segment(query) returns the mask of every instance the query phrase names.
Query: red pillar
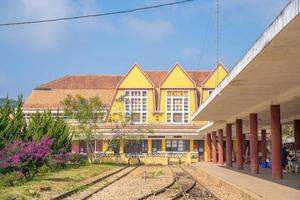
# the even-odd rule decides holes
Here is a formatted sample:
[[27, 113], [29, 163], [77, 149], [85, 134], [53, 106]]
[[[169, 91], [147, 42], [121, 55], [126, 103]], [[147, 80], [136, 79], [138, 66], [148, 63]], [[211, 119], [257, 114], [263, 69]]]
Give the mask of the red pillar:
[[218, 132], [218, 162], [220, 165], [224, 165], [224, 156], [223, 152], [224, 154], [223, 150], [224, 152], [223, 147], [223, 129], [219, 129]]
[[294, 120], [294, 142], [295, 140], [294, 145], [294, 150], [296, 151], [300, 149], [300, 120]]
[[242, 134], [242, 143], [243, 157], [243, 162], [247, 163], [245, 162], [247, 162], [246, 157], [247, 157], [246, 152], [246, 134]]
[[226, 166], [228, 167], [232, 167], [232, 125], [230, 124], [226, 124]]
[[271, 147], [272, 167], [272, 178], [277, 179], [282, 179], [282, 161], [281, 157], [282, 141], [281, 127], [280, 116], [280, 105], [271, 105]]
[[236, 122], [236, 134], [237, 150], [237, 154], [236, 158], [237, 162], [237, 168], [238, 170], [242, 170], [243, 168], [243, 144], [242, 140], [243, 142], [242, 129], [242, 121], [241, 119], [237, 119]]
[[206, 143], [207, 146], [207, 162], [211, 162], [211, 135], [209, 132], [207, 135], [207, 142], [206, 140], [207, 144]]
[[217, 163], [217, 157], [216, 144], [217, 146], [216, 141], [216, 133], [214, 130], [212, 133], [212, 157], [213, 163]]
[[255, 113], [251, 113], [250, 116], [250, 161], [251, 173], [256, 174], [258, 174], [259, 170], [258, 159], [258, 121], [257, 114]]
[[267, 158], [267, 151], [266, 144], [267, 146], [266, 141], [266, 131], [267, 130], [263, 129], [261, 131], [261, 147], [262, 159], [264, 162]]

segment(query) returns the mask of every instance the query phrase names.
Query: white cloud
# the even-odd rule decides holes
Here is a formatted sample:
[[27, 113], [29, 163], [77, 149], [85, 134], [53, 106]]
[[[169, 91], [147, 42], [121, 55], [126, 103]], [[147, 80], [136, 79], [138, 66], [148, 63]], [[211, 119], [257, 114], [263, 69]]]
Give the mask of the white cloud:
[[160, 39], [170, 34], [175, 32], [175, 29], [171, 23], [167, 21], [161, 19], [157, 20], [148, 20], [135, 17], [131, 16], [127, 16], [122, 18], [121, 17], [121, 21], [125, 30], [134, 35], [142, 38], [145, 39], [155, 40]]
[[[37, 48], [51, 48], [60, 45], [64, 42], [67, 37], [75, 31], [87, 31], [91, 29], [97, 29], [107, 31], [111, 31], [115, 28], [104, 19], [99, 21], [83, 19], [84, 23], [80, 22], [72, 23], [65, 21], [50, 23], [37, 24], [18, 26], [5, 27], [0, 35], [2, 39], [10, 42], [17, 46], [23, 46]], [[17, 1], [7, 1], [0, 9], [0, 13], [1, 21], [25, 21], [47, 19], [66, 17], [91, 13], [99, 12], [95, 0], [76, 1], [70, 0], [19, 0]]]
[[[67, 1], [49, 0], [38, 1], [36, 0], [22, 0], [18, 1], [12, 2], [8, 5], [0, 10], [6, 10], [6, 12], [0, 17], [7, 21], [15, 21], [18, 19], [24, 21], [36, 20], [53, 18], [58, 17], [64, 17], [70, 15], [72, 11]], [[46, 23], [44, 24], [39, 24], [25, 25], [19, 26], [5, 27], [4, 36], [10, 41], [17, 45], [21, 45], [25, 44], [33, 47], [44, 48], [49, 48], [57, 45], [59, 41], [58, 40], [63, 34], [65, 30], [62, 23]], [[15, 16], [13, 20], [11, 16]]]

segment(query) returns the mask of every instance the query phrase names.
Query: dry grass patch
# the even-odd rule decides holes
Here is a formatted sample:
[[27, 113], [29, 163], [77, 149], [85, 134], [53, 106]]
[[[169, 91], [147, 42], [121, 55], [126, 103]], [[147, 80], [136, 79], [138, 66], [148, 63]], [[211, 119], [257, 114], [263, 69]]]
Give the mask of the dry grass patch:
[[65, 169], [59, 171], [46, 173], [47, 174], [40, 174], [35, 177], [31, 180], [23, 184], [21, 184], [11, 187], [0, 187], [0, 199], [9, 199], [12, 197], [18, 199], [49, 199], [53, 197], [63, 193], [69, 190], [74, 189], [80, 186], [84, 183], [89, 179], [99, 175], [102, 173], [115, 168], [119, 165], [111, 164], [90, 164], [92, 165], [70, 166]]

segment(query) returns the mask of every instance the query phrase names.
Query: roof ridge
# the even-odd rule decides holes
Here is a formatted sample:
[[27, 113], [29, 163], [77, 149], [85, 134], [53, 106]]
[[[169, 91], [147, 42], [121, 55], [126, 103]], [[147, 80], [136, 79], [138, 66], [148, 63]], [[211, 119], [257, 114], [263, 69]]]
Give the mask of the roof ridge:
[[[80, 77], [78, 76], [124, 76], [124, 74], [75, 74], [71, 75], [65, 75], [64, 77], [76, 76]], [[63, 78], [62, 76], [61, 78]]]
[[212, 70], [206, 69], [208, 70], [204, 69], [200, 69], [202, 70], [186, 70], [186, 72], [210, 72]]

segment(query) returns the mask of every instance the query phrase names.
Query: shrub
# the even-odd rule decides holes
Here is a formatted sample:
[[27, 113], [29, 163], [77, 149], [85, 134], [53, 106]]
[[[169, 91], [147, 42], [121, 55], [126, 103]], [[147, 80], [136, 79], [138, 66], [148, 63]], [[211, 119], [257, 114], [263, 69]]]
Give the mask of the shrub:
[[69, 150], [70, 148], [70, 144], [71, 136], [67, 124], [64, 120], [63, 118], [55, 116], [54, 117], [50, 111], [45, 111], [43, 112], [38, 112], [36, 113], [30, 118], [27, 131], [26, 134], [26, 139], [34, 141], [36, 140], [40, 140], [42, 137], [46, 136], [52, 139], [51, 150], [58, 152], [62, 149]]
[[26, 179], [30, 179], [38, 172], [38, 168], [42, 166], [45, 162], [46, 158], [49, 154], [49, 147], [52, 143], [52, 140], [47, 137], [43, 137], [40, 141], [36, 142], [32, 142], [28, 141], [23, 142], [18, 140], [14, 140], [11, 144], [6, 145], [4, 149], [0, 152], [0, 174], [6, 174], [14, 172], [22, 173]]
[[86, 164], [88, 159], [87, 160], [87, 155], [77, 153], [75, 154], [70, 154], [69, 157], [69, 162], [72, 164]]
[[17, 171], [13, 172], [1, 175], [0, 173], [0, 181], [1, 179], [0, 183], [1, 185], [6, 187], [9, 186], [13, 186], [17, 183], [18, 183], [23, 180], [25, 179], [23, 178], [25, 178], [23, 173], [22, 172], [18, 172]]
[[64, 149], [60, 149], [58, 153], [54, 153], [49, 155], [47, 158], [47, 166], [51, 169], [53, 170], [65, 167], [69, 159], [69, 155]]

